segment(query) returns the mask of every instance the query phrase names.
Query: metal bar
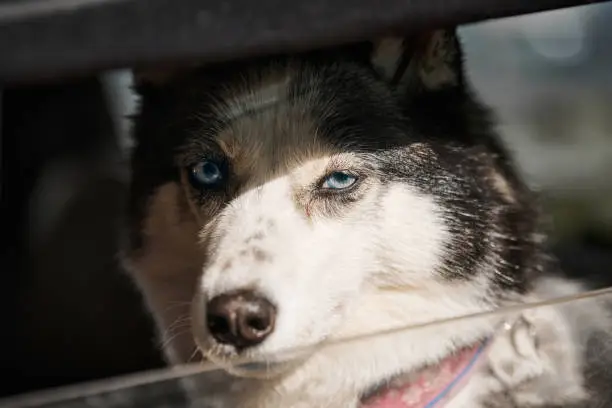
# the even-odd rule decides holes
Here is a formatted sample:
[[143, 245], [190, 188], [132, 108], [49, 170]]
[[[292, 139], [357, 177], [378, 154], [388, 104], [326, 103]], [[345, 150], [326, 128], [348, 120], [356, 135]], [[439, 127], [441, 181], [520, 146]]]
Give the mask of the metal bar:
[[223, 1], [201, 0], [10, 0], [0, 2], [0, 81], [31, 81], [50, 77], [88, 73], [96, 70], [154, 63], [170, 63], [196, 59], [206, 62], [232, 59], [275, 52], [288, 52], [329, 45], [400, 31], [414, 30], [430, 25], [454, 24], [600, 2], [600, 0], [474, 0], [291, 0], [227, 0]]

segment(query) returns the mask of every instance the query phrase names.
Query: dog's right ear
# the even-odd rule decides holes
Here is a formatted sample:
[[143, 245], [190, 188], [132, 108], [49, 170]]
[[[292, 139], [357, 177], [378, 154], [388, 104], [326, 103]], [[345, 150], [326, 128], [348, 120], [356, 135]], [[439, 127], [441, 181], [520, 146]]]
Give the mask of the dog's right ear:
[[402, 94], [409, 95], [453, 89], [461, 90], [464, 86], [464, 74], [462, 49], [454, 28], [436, 30], [405, 37], [387, 38], [374, 42], [374, 47], [371, 58], [372, 65], [388, 82]]

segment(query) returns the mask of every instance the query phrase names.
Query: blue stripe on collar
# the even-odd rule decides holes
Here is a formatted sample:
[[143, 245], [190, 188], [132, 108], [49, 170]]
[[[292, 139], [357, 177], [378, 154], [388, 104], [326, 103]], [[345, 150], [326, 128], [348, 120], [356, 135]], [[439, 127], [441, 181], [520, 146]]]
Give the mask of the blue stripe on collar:
[[478, 348], [468, 363], [454, 379], [433, 399], [424, 406], [424, 408], [433, 408], [443, 400], [453, 389], [470, 371], [476, 363], [484, 351], [490, 340], [486, 338]]

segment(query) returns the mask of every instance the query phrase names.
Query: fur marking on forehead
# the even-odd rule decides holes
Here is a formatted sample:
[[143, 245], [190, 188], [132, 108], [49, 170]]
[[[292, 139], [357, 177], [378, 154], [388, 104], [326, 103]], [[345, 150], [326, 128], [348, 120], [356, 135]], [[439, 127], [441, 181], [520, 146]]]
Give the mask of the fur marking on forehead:
[[254, 80], [247, 78], [243, 86], [229, 91], [221, 105], [217, 107], [221, 116], [230, 120], [234, 120], [264, 111], [280, 104], [288, 100], [289, 84], [291, 80], [291, 76], [287, 73], [280, 74], [270, 74], [263, 79], [258, 80]]

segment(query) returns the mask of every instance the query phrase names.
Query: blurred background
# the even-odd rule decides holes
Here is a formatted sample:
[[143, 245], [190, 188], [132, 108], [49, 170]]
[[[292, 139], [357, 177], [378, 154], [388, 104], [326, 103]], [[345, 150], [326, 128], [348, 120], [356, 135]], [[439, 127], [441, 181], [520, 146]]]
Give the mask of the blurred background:
[[[11, 374], [0, 390], [5, 395], [147, 369], [162, 365], [150, 320], [142, 310], [142, 300], [117, 264], [118, 232], [128, 177], [126, 159], [130, 144], [128, 114], [135, 109], [136, 99], [130, 92], [130, 71], [112, 71], [91, 79], [80, 79], [62, 84], [4, 89], [2, 96], [2, 252], [2, 351], [2, 364]], [[486, 22], [462, 27], [461, 34], [466, 48], [469, 77], [481, 98], [498, 112], [500, 133], [514, 152], [527, 180], [539, 191], [553, 225], [553, 236], [558, 251], [568, 269], [578, 274], [585, 264], [605, 275], [612, 265], [612, 79], [611, 25], [612, 3], [599, 4]]]
[[554, 214], [556, 238], [574, 235], [587, 228], [605, 236], [612, 225], [612, 102], [612, 54], [610, 46], [612, 35], [608, 25], [612, 23], [612, 2], [498, 20], [463, 27], [462, 32], [467, 54], [466, 59], [471, 80], [483, 100], [493, 107], [498, 114], [502, 136], [514, 152], [525, 175], [534, 188], [541, 190], [549, 210]]

